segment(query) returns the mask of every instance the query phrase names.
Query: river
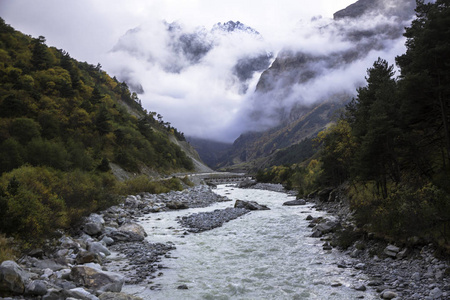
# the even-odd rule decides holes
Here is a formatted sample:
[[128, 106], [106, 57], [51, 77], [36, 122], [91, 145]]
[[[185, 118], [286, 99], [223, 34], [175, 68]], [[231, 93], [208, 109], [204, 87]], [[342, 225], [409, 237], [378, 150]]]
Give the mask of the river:
[[[295, 198], [286, 194], [262, 190], [242, 189], [221, 185], [214, 191], [233, 200], [239, 199], [258, 202], [272, 208], [267, 211], [254, 211], [239, 218], [226, 223], [221, 227], [206, 232], [184, 235], [185, 231], [176, 221], [177, 217], [199, 212], [234, 206], [234, 201], [218, 203], [206, 208], [192, 209], [151, 214], [141, 219], [140, 223], [149, 235], [148, 239], [152, 242], [173, 242], [177, 249], [171, 252], [171, 258], [164, 258], [161, 263], [167, 268], [160, 270], [163, 274], [154, 280], [152, 286], [134, 285], [125, 285], [122, 291], [147, 299], [359, 299], [374, 299], [380, 297], [373, 291], [356, 291], [353, 287], [368, 280], [362, 272], [352, 268], [344, 269], [338, 268], [337, 263], [349, 259], [336, 250], [326, 251], [322, 249], [323, 241], [310, 237], [311, 231], [306, 216], [327, 216], [324, 212], [315, 211], [311, 205], [291, 207], [281, 206], [285, 202]], [[189, 289], [177, 289], [183, 284]]]

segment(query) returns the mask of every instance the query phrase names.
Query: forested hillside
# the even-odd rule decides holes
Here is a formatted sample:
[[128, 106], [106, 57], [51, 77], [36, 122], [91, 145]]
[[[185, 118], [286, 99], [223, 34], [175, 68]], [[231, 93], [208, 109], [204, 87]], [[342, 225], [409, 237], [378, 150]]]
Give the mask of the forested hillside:
[[350, 103], [334, 126], [320, 133], [316, 141], [321, 147], [319, 156], [307, 165], [275, 168], [259, 172], [259, 178], [266, 181], [275, 180], [297, 187], [305, 194], [321, 187], [334, 186], [347, 182], [347, 192], [359, 224], [383, 236], [401, 238], [406, 241], [415, 235], [425, 242], [433, 241], [447, 248], [450, 244], [450, 134], [449, 127], [450, 111], [450, 0], [439, 0], [434, 3], [418, 2], [416, 19], [405, 32], [407, 52], [395, 59], [401, 74], [395, 74], [393, 65], [380, 58], [367, 71], [367, 84], [357, 90], [357, 97]]
[[78, 220], [79, 216], [110, 204], [115, 198], [119, 184], [110, 171], [111, 162], [129, 172], [138, 173], [143, 169], [162, 174], [193, 169], [193, 163], [178, 146], [170, 142], [169, 136], [173, 135], [184, 141], [184, 135], [164, 121], [158, 113], [144, 110], [136, 94], [130, 92], [127, 84], [109, 76], [100, 66], [76, 61], [66, 51], [46, 46], [44, 37], [33, 38], [16, 31], [0, 19], [0, 231], [7, 233], [25, 233], [31, 236], [38, 236], [57, 227], [64, 227]]

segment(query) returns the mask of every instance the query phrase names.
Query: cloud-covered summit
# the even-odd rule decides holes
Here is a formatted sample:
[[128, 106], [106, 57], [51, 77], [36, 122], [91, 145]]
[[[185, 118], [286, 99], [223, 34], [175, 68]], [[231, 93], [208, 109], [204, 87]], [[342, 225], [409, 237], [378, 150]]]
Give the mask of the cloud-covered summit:
[[139, 93], [144, 107], [159, 112], [176, 127], [187, 135], [218, 140], [232, 141], [243, 132], [266, 129], [301, 115], [301, 110], [312, 104], [346, 94], [350, 97], [363, 82], [366, 70], [380, 56], [393, 63], [395, 57], [404, 51], [403, 31], [413, 16], [414, 0], [361, 0], [336, 13], [333, 20], [317, 16], [308, 21], [299, 21], [293, 30], [279, 33], [286, 38], [281, 41], [267, 40], [254, 28], [237, 21], [217, 23], [209, 28], [202, 26], [189, 26], [180, 22], [149, 21], [125, 33], [112, 48], [104, 65], [121, 80], [125, 81]]

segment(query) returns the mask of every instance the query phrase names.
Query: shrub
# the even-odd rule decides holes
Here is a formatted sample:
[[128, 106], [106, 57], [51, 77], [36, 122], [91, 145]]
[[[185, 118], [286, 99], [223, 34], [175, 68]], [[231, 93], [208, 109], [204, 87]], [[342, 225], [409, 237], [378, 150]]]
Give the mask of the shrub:
[[0, 265], [3, 261], [10, 260], [14, 260], [16, 252], [9, 241], [8, 240], [5, 235], [1, 234], [0, 235]]

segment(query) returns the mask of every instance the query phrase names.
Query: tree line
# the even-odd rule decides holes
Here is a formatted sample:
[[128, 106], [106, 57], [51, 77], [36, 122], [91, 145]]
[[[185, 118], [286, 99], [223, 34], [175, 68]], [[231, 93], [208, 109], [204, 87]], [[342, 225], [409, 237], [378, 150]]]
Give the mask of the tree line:
[[[321, 149], [310, 163], [292, 176], [294, 185], [306, 193], [323, 186], [337, 186], [346, 182], [346, 190], [361, 226], [368, 226], [372, 231], [384, 236], [408, 239], [411, 235], [442, 245], [450, 245], [450, 65], [450, 0], [437, 0], [434, 4], [417, 1], [416, 18], [405, 31], [406, 43], [406, 52], [395, 59], [399, 72], [397, 77], [394, 66], [380, 57], [367, 71], [366, 85], [357, 90], [357, 96], [348, 104], [335, 125], [319, 134], [316, 140]], [[265, 175], [276, 174], [271, 169]]]

